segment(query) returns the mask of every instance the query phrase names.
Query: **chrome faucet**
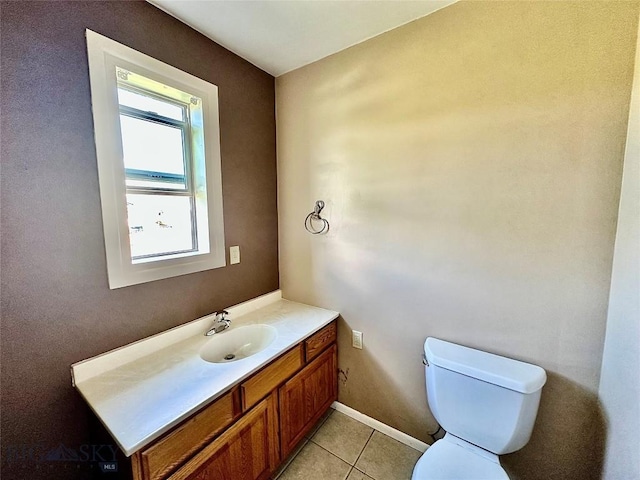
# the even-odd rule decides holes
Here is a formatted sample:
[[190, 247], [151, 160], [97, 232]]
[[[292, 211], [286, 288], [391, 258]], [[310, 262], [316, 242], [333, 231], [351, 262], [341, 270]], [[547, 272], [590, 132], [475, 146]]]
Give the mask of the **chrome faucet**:
[[222, 310], [215, 313], [215, 318], [213, 326], [205, 333], [205, 336], [210, 336], [214, 334], [222, 332], [230, 327], [231, 319], [225, 317], [229, 314], [226, 310]]

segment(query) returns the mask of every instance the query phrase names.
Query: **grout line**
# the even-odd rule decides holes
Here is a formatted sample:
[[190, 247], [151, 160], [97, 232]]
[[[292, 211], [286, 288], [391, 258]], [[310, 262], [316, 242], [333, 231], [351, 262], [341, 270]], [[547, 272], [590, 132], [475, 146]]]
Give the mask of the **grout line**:
[[310, 442], [327, 452], [341, 461], [346, 464], [350, 467], [354, 467], [350, 463], [343, 459], [339, 457], [339, 456], [328, 450], [321, 445], [311, 440], [310, 441]]
[[310, 442], [317, 446], [326, 452], [330, 454], [339, 460], [347, 464], [350, 468], [345, 479], [349, 476], [354, 469], [372, 478], [371, 476], [357, 468], [355, 466], [367, 447], [376, 431], [385, 435], [375, 428], [363, 422], [358, 419], [354, 418], [357, 422], [367, 426], [372, 429], [372, 430], [364, 445], [353, 464], [350, 463], [324, 447], [313, 440], [316, 434], [322, 427], [331, 415], [332, 416], [337, 409], [332, 406], [333, 411], [324, 417], [311, 437], [304, 437], [304, 443], [300, 449], [290, 458], [282, 470], [274, 480], [280, 478], [289, 467], [293, 461], [307, 445]]
[[372, 475], [361, 470], [355, 467], [354, 466], [354, 470], [355, 470], [365, 476], [373, 480], [378, 480], [372, 476]]
[[281, 477], [297, 456], [302, 452], [309, 442], [313, 443], [315, 446], [319, 447], [326, 452], [332, 455], [342, 462], [346, 463], [350, 467], [347, 478], [353, 467], [350, 463], [336, 455], [335, 453], [331, 452], [322, 446], [311, 440], [329, 418], [334, 412], [330, 412], [322, 421], [312, 436], [308, 438], [304, 437], [302, 441], [304, 442], [301, 448], [291, 457], [282, 470], [274, 480], [276, 480]]
[[372, 429], [372, 431], [370, 435], [360, 453], [356, 459], [353, 466], [354, 466], [355, 469], [355, 466], [360, 458], [364, 452], [366, 448], [370, 442], [376, 430], [374, 429]]
[[[327, 449], [313, 440], [314, 437], [328, 419], [335, 412], [331, 412], [322, 419], [314, 433], [311, 437], [304, 437], [303, 444], [301, 448], [291, 457], [282, 470], [274, 480], [279, 479], [289, 467], [293, 461], [298, 455], [307, 445], [310, 442], [319, 447], [326, 452], [343, 462], [347, 464], [350, 468], [345, 479], [355, 470], [360, 473], [374, 480], [377, 480], [367, 473], [357, 468], [356, 465], [371, 441], [375, 432], [377, 432], [383, 435], [415, 449], [418, 450], [414, 446], [402, 441], [375, 427], [368, 423], [361, 421], [361, 419], [351, 415], [332, 406], [334, 411], [339, 411], [346, 414], [358, 422], [371, 428], [372, 430], [368, 438], [353, 464], [350, 463]], [[370, 417], [366, 417], [368, 420]]]
[[325, 449], [321, 446], [312, 440], [312, 438], [320, 429], [332, 414], [334, 413], [335, 409], [332, 409], [329, 413], [324, 416], [324, 418], [320, 421], [318, 426], [315, 431], [311, 437], [307, 437], [305, 436], [301, 442], [302, 446], [289, 457], [287, 458], [286, 462], [283, 467], [279, 474], [273, 480], [280, 478], [289, 467], [294, 460], [302, 451], [306, 447], [309, 442], [313, 443], [328, 452], [335, 456], [342, 461], [349, 465], [349, 463]]

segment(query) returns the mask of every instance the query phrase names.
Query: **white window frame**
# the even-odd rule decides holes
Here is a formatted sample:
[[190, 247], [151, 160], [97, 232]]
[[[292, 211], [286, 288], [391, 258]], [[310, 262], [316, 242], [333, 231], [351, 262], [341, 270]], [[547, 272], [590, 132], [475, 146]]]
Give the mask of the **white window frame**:
[[[109, 284], [112, 289], [226, 266], [224, 232], [218, 103], [218, 88], [212, 84], [87, 29], [86, 31], [98, 171]], [[205, 231], [198, 230], [199, 235], [205, 234], [204, 245], [208, 244], [208, 254], [198, 251], [153, 258], [153, 261], [138, 262], [132, 261], [127, 216], [125, 172], [119, 114], [116, 67], [121, 67], [163, 84], [197, 96], [203, 101], [204, 163], [194, 165], [206, 180], [206, 196], [207, 216], [197, 222], [206, 226]]]

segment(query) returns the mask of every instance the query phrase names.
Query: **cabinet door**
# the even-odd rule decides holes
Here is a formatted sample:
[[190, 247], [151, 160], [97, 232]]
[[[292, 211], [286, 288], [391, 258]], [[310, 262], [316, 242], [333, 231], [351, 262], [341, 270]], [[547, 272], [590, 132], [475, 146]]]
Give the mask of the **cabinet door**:
[[276, 392], [261, 402], [203, 450], [170, 477], [170, 480], [250, 480], [266, 479], [279, 463], [279, 458], [277, 406]]
[[281, 449], [282, 458], [289, 454], [293, 448], [319, 419], [337, 397], [337, 371], [336, 346], [334, 344], [279, 389]]

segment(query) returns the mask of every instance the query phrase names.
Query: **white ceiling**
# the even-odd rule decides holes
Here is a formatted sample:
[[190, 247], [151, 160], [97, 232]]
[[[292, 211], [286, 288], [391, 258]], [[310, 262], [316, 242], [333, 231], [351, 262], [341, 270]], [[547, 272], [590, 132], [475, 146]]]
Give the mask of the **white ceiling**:
[[153, 4], [272, 75], [277, 76], [308, 64], [370, 38], [426, 15], [455, 2], [456, 0], [247, 0], [147, 0]]

